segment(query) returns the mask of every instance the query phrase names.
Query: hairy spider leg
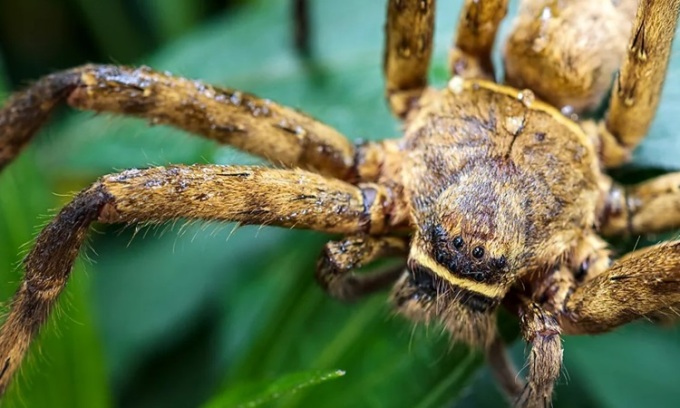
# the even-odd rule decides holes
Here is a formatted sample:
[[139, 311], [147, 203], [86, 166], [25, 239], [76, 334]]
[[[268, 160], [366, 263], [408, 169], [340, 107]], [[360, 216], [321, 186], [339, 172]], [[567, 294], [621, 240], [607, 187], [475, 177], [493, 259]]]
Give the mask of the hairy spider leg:
[[389, 0], [387, 8], [387, 17], [385, 51], [383, 65], [386, 97], [393, 114], [403, 119], [414, 106], [428, 85], [427, 79], [432, 49], [434, 30], [435, 0]]
[[615, 262], [611, 267], [575, 288], [572, 294], [567, 298], [563, 311], [558, 317], [565, 334], [592, 334], [606, 332], [629, 322], [661, 312], [680, 304], [680, 241], [674, 241], [659, 244], [629, 253]]
[[554, 314], [541, 307], [536, 303], [525, 300], [519, 309], [520, 325], [524, 339], [531, 347], [527, 364], [528, 369], [527, 382], [521, 393], [514, 402], [514, 407], [549, 407], [551, 403], [554, 384], [560, 374], [563, 351], [560, 335], [561, 329]]
[[[554, 386], [560, 375], [562, 365], [563, 349], [560, 336], [563, 330], [560, 326], [558, 316], [565, 298], [577, 282], [571, 269], [565, 264], [554, 267], [547, 275], [544, 282], [534, 282], [529, 285], [533, 288], [526, 292], [512, 293], [506, 301], [508, 305], [519, 316], [522, 336], [529, 347], [529, 354], [525, 364], [527, 369], [526, 382], [518, 393], [512, 393], [513, 389], [504, 388], [515, 407], [550, 407]], [[495, 375], [501, 385], [516, 382], [518, 374], [509, 359], [491, 365]]]
[[4, 392], [32, 340], [52, 310], [58, 296], [66, 285], [72, 266], [92, 222], [135, 224], [159, 223], [180, 218], [206, 220], [234, 221], [243, 224], [253, 224], [312, 229], [324, 232], [346, 234], [379, 234], [389, 230], [387, 209], [391, 208], [390, 195], [386, 188], [376, 184], [361, 184], [357, 186], [302, 170], [285, 170], [238, 166], [213, 166], [175, 166], [126, 171], [105, 176], [76, 196], [40, 234], [34, 247], [24, 261], [25, 276], [13, 300], [9, 315], [0, 332], [0, 393]]
[[599, 132], [602, 145], [603, 162], [606, 167], [616, 167], [628, 161], [634, 149], [647, 134], [657, 109], [671, 52], [672, 43], [676, 30], [680, 13], [680, 0], [655, 1], [651, 0], [640, 0], [624, 63], [614, 83], [606, 119], [600, 123]]
[[63, 100], [74, 108], [142, 117], [155, 124], [169, 124], [220, 143], [232, 145], [242, 150], [262, 157], [274, 163], [288, 167], [300, 167], [338, 178], [350, 179], [355, 177], [354, 159], [357, 152], [353, 144], [336, 130], [300, 112], [237, 90], [215, 87], [200, 82], [157, 72], [145, 67], [134, 68], [106, 65], [87, 65], [44, 77], [27, 89], [12, 96], [0, 112], [0, 169], [7, 165], [30, 140], [47, 119], [56, 106]]
[[333, 241], [326, 244], [317, 265], [316, 278], [321, 287], [334, 297], [341, 300], [351, 301], [392, 285], [401, 275], [405, 269], [405, 262], [366, 274], [357, 274], [352, 271], [378, 259], [390, 256], [399, 256], [404, 259], [408, 252], [409, 239], [405, 237], [357, 235], [347, 237], [340, 241]]
[[677, 308], [680, 304], [680, 240], [660, 244], [629, 253], [612, 264], [600, 262], [592, 265], [584, 276], [575, 276], [571, 269], [563, 265], [547, 276], [544, 290], [535, 290], [531, 299], [521, 298], [518, 308], [523, 335], [531, 347], [528, 365], [529, 369], [528, 381], [524, 391], [516, 401], [516, 406], [548, 406], [554, 383], [559, 376], [562, 359], [562, 348], [559, 334], [594, 334], [606, 332], [640, 318], [669, 322], [676, 321], [680, 318]]
[[466, 0], [458, 22], [457, 29], [449, 54], [449, 68], [452, 76], [456, 75], [466, 78], [476, 78], [494, 80], [495, 76], [491, 55], [498, 28], [507, 12], [508, 0], [488, 0], [484, 1], [474, 0]]

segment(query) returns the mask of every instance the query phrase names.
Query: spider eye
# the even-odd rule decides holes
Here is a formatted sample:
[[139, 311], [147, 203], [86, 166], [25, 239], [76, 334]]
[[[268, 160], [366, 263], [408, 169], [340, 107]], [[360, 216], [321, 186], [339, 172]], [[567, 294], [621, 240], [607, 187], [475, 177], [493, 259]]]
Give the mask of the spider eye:
[[472, 274], [473, 279], [477, 281], [478, 282], [482, 282], [485, 280], [485, 276], [484, 273], [478, 272]]
[[462, 237], [460, 236], [456, 236], [453, 240], [453, 244], [455, 248], [460, 249], [464, 246], [464, 241]]
[[478, 246], [474, 248], [472, 252], [473, 257], [480, 259], [481, 258], [484, 256], [484, 252], [485, 252], [483, 248], [479, 246]]

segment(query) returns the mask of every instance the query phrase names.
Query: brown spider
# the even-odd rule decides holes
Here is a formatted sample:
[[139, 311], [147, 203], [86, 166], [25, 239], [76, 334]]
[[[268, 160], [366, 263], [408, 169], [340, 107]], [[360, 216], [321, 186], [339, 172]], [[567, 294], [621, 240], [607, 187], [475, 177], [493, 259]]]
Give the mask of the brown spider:
[[[347, 235], [344, 240], [328, 243], [317, 266], [317, 281], [334, 297], [351, 300], [393, 284], [392, 298], [396, 310], [414, 321], [442, 323], [454, 339], [483, 349], [502, 388], [516, 406], [548, 406], [562, 360], [561, 334], [601, 333], [641, 317], [672, 320], [680, 303], [680, 241], [669, 242], [633, 252], [612, 263], [604, 236], [643, 234], [680, 227], [680, 173], [669, 174], [632, 187], [617, 185], [602, 170], [623, 164], [646, 134], [658, 102], [680, 9], [680, 0], [575, 1], [525, 0], [505, 49], [506, 82], [513, 87], [495, 83], [490, 55], [497, 29], [507, 10], [507, 0], [466, 0], [450, 57], [452, 77], [446, 89], [429, 89], [426, 79], [432, 47], [434, 0], [394, 0], [389, 2], [385, 61], [386, 93], [391, 110], [404, 121], [404, 138], [354, 146], [338, 132], [303, 114], [245, 93], [215, 87], [142, 68], [89, 65], [47, 76], [25, 91], [14, 95], [0, 112], [0, 169], [12, 161], [62, 100], [77, 108], [139, 116], [157, 123], [170, 124], [263, 157], [287, 169], [238, 166], [175, 166], [126, 171], [105, 176], [76, 196], [42, 232], [24, 263], [26, 272], [0, 336], [0, 392], [5, 390], [31, 341], [47, 317], [64, 285], [91, 223], [158, 223], [179, 218], [231, 221], [310, 229]], [[496, 311], [503, 306], [520, 318], [522, 334], [531, 347], [526, 384], [519, 380], [496, 329]], [[579, 121], [576, 114], [596, 107], [620, 65], [604, 122]], [[353, 270], [385, 256], [403, 257], [407, 266], [371, 274], [353, 274]]]

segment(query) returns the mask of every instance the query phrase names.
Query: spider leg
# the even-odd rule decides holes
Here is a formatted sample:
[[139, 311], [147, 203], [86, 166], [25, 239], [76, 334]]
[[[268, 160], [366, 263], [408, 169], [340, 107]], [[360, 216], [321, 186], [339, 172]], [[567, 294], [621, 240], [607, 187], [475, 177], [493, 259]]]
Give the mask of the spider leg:
[[622, 186], [610, 181], [611, 185], [605, 207], [604, 217], [601, 222], [601, 232], [606, 236], [629, 235], [634, 235], [660, 232], [680, 228], [680, 173], [670, 173], [633, 186]]
[[331, 233], [354, 234], [380, 234], [388, 231], [389, 210], [394, 207], [387, 189], [375, 184], [361, 184], [357, 186], [302, 170], [285, 170], [238, 166], [172, 166], [128, 171], [103, 177], [76, 196], [38, 236], [35, 246], [24, 261], [25, 276], [13, 300], [9, 315], [0, 332], [0, 394], [4, 391], [30, 343], [49, 314], [57, 297], [66, 285], [72, 266], [92, 222], [137, 224], [142, 223], [157, 223], [180, 218], [231, 221], [247, 224], [273, 225], [294, 228], [307, 228]]
[[435, 0], [388, 0], [385, 53], [384, 60], [384, 74], [386, 78], [386, 96], [392, 112], [399, 117], [404, 118], [419, 98], [427, 86], [427, 76], [432, 50], [434, 27]]
[[561, 329], [555, 316], [535, 303], [526, 301], [520, 308], [519, 313], [521, 320], [521, 326], [524, 338], [531, 347], [530, 354], [527, 364], [529, 371], [526, 385], [514, 403], [515, 407], [549, 407], [551, 403], [554, 384], [560, 374], [563, 351], [560, 335]]
[[384, 288], [395, 282], [405, 269], [405, 264], [401, 264], [366, 274], [356, 274], [352, 271], [378, 259], [388, 256], [400, 255], [405, 256], [408, 250], [408, 238], [389, 236], [376, 237], [367, 235], [359, 235], [345, 238], [341, 241], [328, 242], [325, 247], [317, 265], [316, 276], [317, 280], [323, 289], [337, 299], [350, 301]]
[[507, 11], [508, 4], [507, 0], [466, 0], [459, 20], [457, 32], [449, 56], [449, 65], [451, 74], [469, 78], [481, 78], [493, 80], [495, 76], [491, 56], [492, 49], [498, 28]]
[[510, 401], [514, 401], [520, 394], [523, 390], [525, 386], [519, 377], [517, 370], [508, 355], [505, 344], [501, 337], [497, 335], [486, 351], [486, 358], [494, 377]]
[[610, 268], [577, 286], [571, 295], [567, 297], [562, 312], [557, 316], [565, 334], [599, 333], [608, 331], [614, 328], [642, 317], [655, 317], [680, 304], [680, 240], [657, 245], [630, 253], [614, 263]]
[[27, 89], [12, 96], [0, 112], [0, 170], [11, 161], [35, 134], [58, 104], [64, 101], [74, 108], [144, 117], [156, 124], [168, 124], [219, 142], [232, 145], [247, 152], [264, 157], [274, 163], [289, 167], [300, 167], [343, 179], [354, 178], [354, 160], [356, 151], [352, 143], [334, 129], [300, 112], [240, 91], [215, 87], [195, 81], [156, 72], [148, 68], [132, 68], [107, 65], [87, 65], [44, 77]]
[[680, 13], [680, 0], [655, 1], [651, 0], [640, 0], [626, 58], [613, 87], [607, 117], [599, 126], [599, 132], [604, 163], [607, 167], [615, 167], [627, 161], [632, 151], [647, 134], [658, 105], [671, 51], [672, 42]]

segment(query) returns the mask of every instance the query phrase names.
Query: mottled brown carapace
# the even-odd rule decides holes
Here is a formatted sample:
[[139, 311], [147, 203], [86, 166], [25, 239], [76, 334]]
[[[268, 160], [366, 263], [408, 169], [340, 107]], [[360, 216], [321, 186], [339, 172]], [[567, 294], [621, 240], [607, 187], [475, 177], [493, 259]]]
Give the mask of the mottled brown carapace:
[[[25, 91], [15, 94], [0, 112], [0, 168], [8, 165], [61, 101], [76, 108], [136, 116], [175, 126], [263, 157], [279, 167], [177, 166], [136, 169], [105, 176], [75, 197], [43, 231], [24, 263], [26, 273], [0, 334], [0, 391], [5, 389], [66, 282], [91, 223], [159, 223], [180, 218], [224, 221], [312, 229], [346, 236], [327, 244], [317, 265], [316, 279], [335, 298], [350, 300], [392, 286], [391, 299], [397, 311], [415, 321], [443, 324], [453, 339], [484, 350], [501, 387], [515, 406], [549, 406], [562, 361], [560, 334], [601, 333], [641, 317], [673, 321], [680, 306], [680, 242], [662, 243], [613, 260], [603, 236], [646, 234], [680, 227], [680, 174], [669, 174], [636, 186], [619, 186], [604, 171], [625, 162], [646, 133], [658, 102], [680, 9], [680, 0], [563, 1], [525, 0], [505, 47], [506, 82], [516, 87], [496, 83], [490, 52], [507, 7], [506, 0], [467, 0], [449, 56], [452, 78], [442, 90], [427, 85], [435, 9], [434, 0], [390, 0], [384, 66], [387, 100], [394, 114], [405, 121], [402, 139], [353, 145], [339, 132], [297, 111], [251, 95], [141, 68], [89, 65], [47, 76]], [[526, 382], [518, 377], [495, 326], [500, 307], [518, 315], [523, 336], [531, 348]], [[579, 121], [575, 114], [598, 106], [615, 75], [607, 116], [601, 121]], [[385, 256], [402, 259], [400, 266], [365, 274], [355, 270]]]

